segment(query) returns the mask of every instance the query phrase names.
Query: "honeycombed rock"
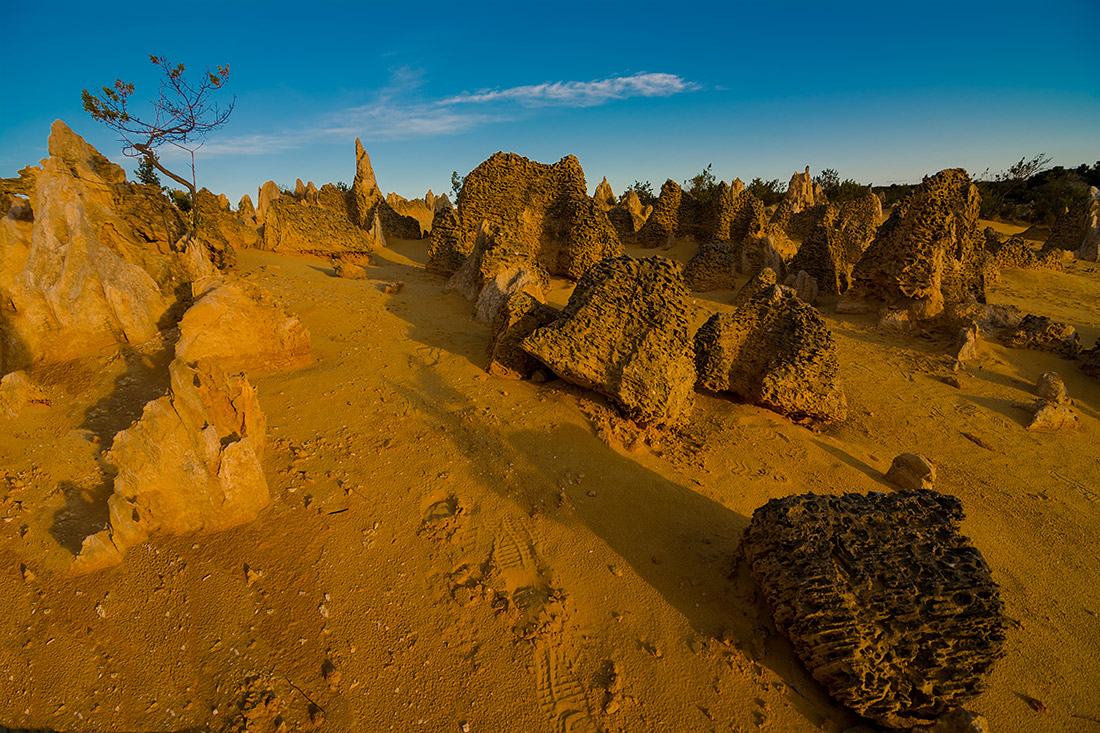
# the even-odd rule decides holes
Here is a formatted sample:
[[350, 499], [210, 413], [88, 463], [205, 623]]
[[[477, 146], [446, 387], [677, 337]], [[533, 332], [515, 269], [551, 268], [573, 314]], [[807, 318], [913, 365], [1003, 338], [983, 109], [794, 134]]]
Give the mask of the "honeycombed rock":
[[1067, 359], [1075, 359], [1080, 351], [1080, 340], [1075, 328], [1064, 323], [1053, 321], [1048, 317], [1028, 314], [1016, 325], [1003, 330], [998, 336], [1008, 347], [1044, 351], [1057, 354]]
[[518, 379], [525, 379], [544, 366], [520, 347], [521, 342], [537, 329], [552, 323], [562, 315], [560, 311], [540, 301], [527, 292], [521, 290], [511, 294], [497, 310], [491, 328], [492, 334], [488, 349], [489, 362], [487, 370], [490, 375]]
[[179, 324], [179, 337], [175, 351], [175, 357], [189, 363], [204, 360], [217, 362], [222, 368], [231, 371], [262, 371], [307, 365], [311, 358], [311, 342], [309, 332], [296, 317], [288, 316], [275, 302], [269, 293], [258, 285], [246, 280], [237, 280], [216, 287], [198, 300], [184, 315]]
[[1023, 239], [1017, 236], [1003, 237], [990, 227], [986, 227], [983, 233], [985, 250], [991, 255], [996, 269], [1014, 268], [1019, 269], [1034, 269], [1042, 267], [1061, 270], [1062, 266], [1058, 249], [1048, 249], [1038, 253]]
[[875, 237], [853, 270], [851, 289], [838, 306], [840, 312], [856, 312], [884, 305], [906, 310], [912, 320], [927, 320], [940, 315], [946, 302], [961, 302], [971, 296], [984, 303], [987, 256], [975, 232], [981, 197], [963, 169], [947, 169], [925, 179], [909, 197], [896, 206], [891, 216], [878, 230]]
[[834, 205], [828, 205], [820, 222], [803, 242], [789, 264], [789, 271], [794, 272], [804, 271], [816, 281], [819, 293], [827, 295], [836, 295], [844, 293], [848, 288], [848, 280], [850, 268], [845, 250], [838, 238], [840, 210]]
[[[442, 274], [451, 274], [473, 252], [481, 222], [485, 221], [501, 240], [535, 260], [551, 274], [577, 279], [597, 261], [622, 254], [622, 244], [603, 210], [588, 195], [583, 171], [575, 156], [567, 156], [553, 165], [541, 164], [515, 154], [498, 152], [482, 163], [465, 177], [456, 213], [438, 212], [432, 224], [433, 235], [429, 255], [429, 269]], [[444, 228], [437, 237], [436, 227]]]
[[[166, 239], [144, 237], [157, 227], [134, 213], [145, 205], [134, 202], [148, 194], [147, 187], [127, 185], [122, 169], [109, 161], [59, 120], [52, 127], [49, 143], [50, 155], [34, 175], [35, 189], [30, 199], [33, 215], [29, 248], [24, 251], [19, 245], [26, 228], [13, 222], [4, 236], [17, 242], [13, 251], [4, 253], [2, 334], [3, 370], [9, 371], [37, 363], [63, 361], [114, 343], [139, 344], [153, 339], [167, 322], [175, 288], [182, 283], [174, 267], [178, 259]], [[12, 272], [25, 253], [25, 264], [17, 274]], [[174, 235], [170, 225], [164, 236]]]
[[645, 422], [673, 424], [685, 418], [693, 405], [695, 376], [690, 329], [694, 310], [678, 263], [659, 257], [637, 259], [625, 256], [604, 260], [591, 267], [578, 283], [559, 319], [533, 332], [522, 341], [521, 347], [565, 380], [605, 395], [620, 407], [629, 418]]
[[73, 566], [74, 573], [88, 572], [121, 562], [126, 549], [156, 534], [178, 535], [222, 530], [253, 520], [269, 501], [268, 487], [261, 464], [266, 438], [266, 423], [253, 387], [243, 375], [229, 375], [212, 363], [189, 365], [178, 358], [170, 364], [170, 387], [167, 395], [146, 404], [141, 418], [131, 427], [117, 434], [105, 459], [118, 470], [108, 502], [110, 519], [108, 528], [86, 538]]
[[754, 297], [769, 289], [777, 284], [777, 274], [771, 267], [765, 267], [761, 269], [746, 282], [736, 294], [730, 304], [738, 307], [745, 304]]
[[833, 697], [859, 714], [888, 727], [903, 727], [936, 719], [979, 693], [994, 663], [1004, 654], [1005, 622], [999, 590], [982, 555], [958, 529], [964, 512], [958, 499], [928, 489], [885, 494], [830, 496], [804, 495], [772, 500], [755, 511], [742, 544], [751, 572], [773, 612], [776, 627], [790, 639], [802, 663]]
[[695, 291], [727, 290], [733, 288], [739, 259], [731, 242], [709, 242], [701, 244], [698, 250], [685, 266], [684, 277], [686, 284]]
[[696, 366], [700, 386], [713, 392], [731, 391], [754, 403], [796, 419], [810, 419], [824, 421], [842, 420], [846, 417], [847, 403], [838, 380], [839, 365], [832, 335], [815, 309], [799, 300], [789, 288], [774, 285], [753, 297], [733, 313], [716, 313], [700, 328], [695, 337]]
[[714, 229], [710, 237], [714, 241], [722, 241], [739, 244], [747, 237], [761, 237], [767, 232], [767, 216], [763, 203], [750, 192], [744, 190], [742, 185], [740, 190], [727, 187], [724, 182], [719, 185], [715, 198]]
[[663, 185], [657, 201], [641, 229], [637, 233], [637, 242], [643, 246], [654, 247], [664, 245], [674, 238], [690, 238], [702, 241], [710, 237], [714, 230], [714, 220], [713, 211], [691, 194], [684, 191], [676, 182], [669, 179]]
[[193, 205], [199, 213], [200, 223], [197, 234], [200, 240], [204, 243], [212, 261], [219, 269], [235, 263], [236, 250], [256, 247], [261, 240], [255, 229], [243, 223], [238, 215], [233, 213], [224, 199], [215, 195], [206, 188], [202, 188], [196, 194]]

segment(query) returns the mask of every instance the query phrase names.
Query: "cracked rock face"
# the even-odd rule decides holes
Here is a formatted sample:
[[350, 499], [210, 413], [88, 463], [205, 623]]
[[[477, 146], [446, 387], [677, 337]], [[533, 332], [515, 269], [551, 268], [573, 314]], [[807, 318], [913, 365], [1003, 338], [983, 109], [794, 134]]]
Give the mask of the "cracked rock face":
[[567, 381], [604, 394], [621, 408], [628, 417], [645, 422], [673, 424], [686, 417], [693, 405], [695, 376], [690, 329], [693, 307], [678, 263], [659, 257], [640, 259], [620, 256], [597, 263], [581, 278], [559, 320], [535, 331], [521, 342], [522, 348]]
[[839, 366], [832, 337], [817, 311], [797, 298], [793, 291], [782, 286], [772, 286], [763, 289], [732, 313], [715, 313], [697, 332], [695, 340], [696, 364], [700, 386], [715, 392], [731, 391], [752, 402], [797, 419], [840, 420], [846, 417], [846, 399], [837, 379]]
[[1005, 624], [999, 590], [982, 555], [958, 530], [963, 514], [960, 500], [928, 489], [885, 494], [831, 496], [803, 495], [774, 500], [755, 511], [742, 545], [753, 576], [773, 612], [777, 628], [791, 640], [802, 663], [833, 697], [863, 716], [889, 727], [909, 726], [936, 719], [980, 692], [986, 675], [1003, 652]]

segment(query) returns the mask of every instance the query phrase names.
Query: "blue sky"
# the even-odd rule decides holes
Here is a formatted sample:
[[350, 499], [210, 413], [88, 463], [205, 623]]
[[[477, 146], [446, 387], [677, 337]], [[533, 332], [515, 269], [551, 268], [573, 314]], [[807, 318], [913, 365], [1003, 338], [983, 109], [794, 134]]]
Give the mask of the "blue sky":
[[227, 126], [211, 135], [198, 157], [198, 183], [236, 199], [268, 180], [292, 186], [295, 179], [350, 182], [354, 175], [354, 138], [362, 137], [382, 188], [409, 197], [449, 190], [451, 170], [464, 174], [499, 149], [547, 163], [574, 153], [584, 166], [590, 192], [605, 174], [617, 193], [636, 180], [686, 179], [710, 163], [720, 179], [787, 178], [796, 170], [836, 168], [843, 177], [880, 184], [915, 180], [946, 167], [996, 171], [1043, 151], [1065, 166], [1100, 160], [1100, 79], [1095, 54], [1100, 2], [868, 2], [518, 3], [302, 3], [264, 2], [163, 4], [102, 2], [5, 3], [0, 59], [8, 71], [6, 99], [0, 111], [0, 177], [45, 157], [49, 125], [60, 117], [112, 159], [133, 170], [114, 134], [83, 113], [79, 91], [113, 83], [116, 76], [135, 83], [139, 100], [154, 96], [158, 81], [148, 55], [155, 52], [196, 71], [228, 62], [237, 106]]

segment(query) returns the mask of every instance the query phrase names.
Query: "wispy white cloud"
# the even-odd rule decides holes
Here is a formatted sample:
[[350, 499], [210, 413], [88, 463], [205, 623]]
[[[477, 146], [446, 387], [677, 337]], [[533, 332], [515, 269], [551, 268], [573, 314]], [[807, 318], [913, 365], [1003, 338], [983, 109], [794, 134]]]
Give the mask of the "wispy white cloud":
[[[423, 72], [403, 67], [393, 72], [390, 83], [376, 93], [373, 102], [320, 115], [313, 123], [297, 129], [214, 138], [205, 143], [200, 152], [201, 157], [266, 154], [276, 151], [302, 148], [319, 141], [342, 140], [357, 136], [366, 141], [408, 140], [462, 133], [483, 126], [530, 117], [534, 108], [551, 107], [594, 107], [634, 97], [666, 97], [700, 89], [699, 85], [674, 74], [642, 73], [590, 81], [562, 81], [461, 94], [438, 100], [417, 99], [414, 93], [423, 83]], [[166, 159], [179, 157], [178, 153], [165, 149]]]
[[591, 81], [563, 81], [460, 94], [441, 101], [445, 105], [515, 102], [525, 107], [559, 106], [574, 107], [586, 107], [602, 105], [609, 102], [634, 97], [666, 97], [699, 89], [698, 85], [677, 75], [664, 73], [639, 73], [625, 77], [613, 77]]

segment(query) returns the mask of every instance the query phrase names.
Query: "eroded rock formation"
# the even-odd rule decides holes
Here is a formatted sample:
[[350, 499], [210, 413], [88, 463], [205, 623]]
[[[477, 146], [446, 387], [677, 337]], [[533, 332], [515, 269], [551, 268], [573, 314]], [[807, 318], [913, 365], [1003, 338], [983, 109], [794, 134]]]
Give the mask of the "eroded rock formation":
[[742, 545], [752, 573], [773, 612], [777, 628], [790, 639], [802, 663], [833, 697], [859, 714], [888, 727], [908, 726], [936, 719], [979, 693], [995, 661], [1002, 656], [1006, 625], [998, 588], [983, 557], [958, 530], [964, 513], [958, 499], [927, 490], [833, 496], [802, 495], [773, 500], [755, 511]]
[[229, 375], [212, 363], [189, 365], [178, 358], [171, 363], [169, 394], [146, 404], [141, 418], [131, 427], [117, 434], [105, 460], [118, 470], [108, 502], [110, 517], [108, 528], [86, 538], [72, 568], [75, 573], [87, 572], [119, 563], [126, 549], [156, 534], [186, 534], [222, 530], [253, 520], [269, 501], [267, 483], [260, 463], [266, 441], [266, 424], [254, 389], [243, 375]]
[[1011, 348], [1027, 349], [1052, 352], [1068, 359], [1075, 359], [1080, 351], [1080, 340], [1075, 328], [1064, 323], [1053, 321], [1049, 317], [1027, 314], [1017, 325], [1007, 328], [999, 334], [998, 338]]
[[[156, 230], [156, 225], [141, 218], [146, 187], [127, 185], [123, 170], [110, 162], [58, 120], [50, 130], [50, 156], [35, 175], [31, 236], [24, 267], [12, 278], [14, 263], [6, 262], [4, 280], [11, 283], [4, 291], [3, 368], [8, 371], [40, 362], [63, 361], [113, 343], [139, 344], [153, 339], [167, 320], [172, 298], [166, 297], [180, 282], [172, 267], [175, 260], [167, 239], [148, 240], [143, 234]], [[12, 222], [8, 236], [19, 239], [21, 226]], [[18, 250], [3, 257], [23, 258]]]
[[422, 235], [421, 224], [413, 217], [400, 214], [387, 202], [379, 187], [368, 155], [357, 137], [355, 142], [356, 164], [356, 174], [349, 193], [349, 212], [354, 223], [365, 230], [370, 228], [376, 216], [380, 219], [384, 236], [402, 239], [419, 239]]
[[429, 270], [450, 275], [473, 251], [483, 221], [509, 246], [535, 260], [551, 274], [577, 279], [596, 262], [622, 253], [622, 245], [604, 211], [588, 196], [583, 171], [575, 157], [569, 155], [554, 165], [541, 164], [512, 153], [496, 153], [468, 174], [462, 187], [458, 210], [439, 211], [432, 223], [432, 241], [429, 253]]
[[1051, 233], [1042, 250], [1044, 254], [1054, 251], [1072, 251], [1078, 259], [1093, 261], [1100, 259], [1100, 190], [1093, 186], [1089, 188], [1087, 197], [1080, 203], [1072, 207], [1063, 215], [1057, 219], [1051, 229]]
[[673, 424], [685, 418], [693, 405], [695, 376], [690, 329], [694, 309], [678, 263], [659, 257], [641, 259], [619, 257], [601, 261], [589, 269], [577, 284], [559, 320], [538, 329], [522, 341], [522, 348], [567, 381], [602, 393], [618, 405], [628, 417], [645, 422]]
[[891, 216], [881, 227], [852, 272], [852, 287], [837, 309], [842, 312], [858, 312], [885, 305], [906, 310], [913, 321], [935, 318], [943, 311], [946, 302], [961, 302], [971, 296], [984, 303], [987, 257], [975, 230], [980, 206], [980, 196], [964, 170], [948, 169], [926, 178], [908, 198], [896, 206]]
[[799, 300], [789, 288], [772, 286], [753, 297], [733, 313], [715, 313], [698, 331], [695, 338], [696, 365], [700, 386], [714, 392], [731, 391], [754, 403], [796, 419], [810, 419], [824, 421], [843, 420], [847, 413], [847, 402], [838, 380], [839, 365], [832, 336], [817, 311]]
[[184, 315], [179, 324], [180, 333], [175, 352], [176, 358], [188, 363], [206, 360], [215, 362], [228, 371], [263, 371], [301, 366], [309, 363], [311, 358], [310, 334], [296, 317], [287, 316], [265, 289], [247, 280], [237, 280], [216, 287], [198, 300]]
[[710, 242], [701, 244], [695, 255], [689, 260], [684, 270], [684, 278], [687, 285], [694, 291], [728, 290], [733, 288], [740, 259], [733, 244], [729, 242]]
[[659, 196], [653, 210], [636, 236], [637, 242], [643, 246], [654, 247], [665, 245], [675, 238], [691, 238], [701, 241], [708, 239], [714, 231], [714, 218], [712, 210], [689, 193], [684, 191], [676, 182], [669, 179], [663, 185]]
[[553, 322], [561, 315], [560, 311], [540, 301], [528, 293], [521, 290], [510, 295], [496, 312], [491, 328], [492, 334], [488, 350], [489, 363], [487, 369], [488, 373], [495, 376], [519, 379], [526, 379], [544, 366], [520, 347], [521, 342], [536, 330]]

